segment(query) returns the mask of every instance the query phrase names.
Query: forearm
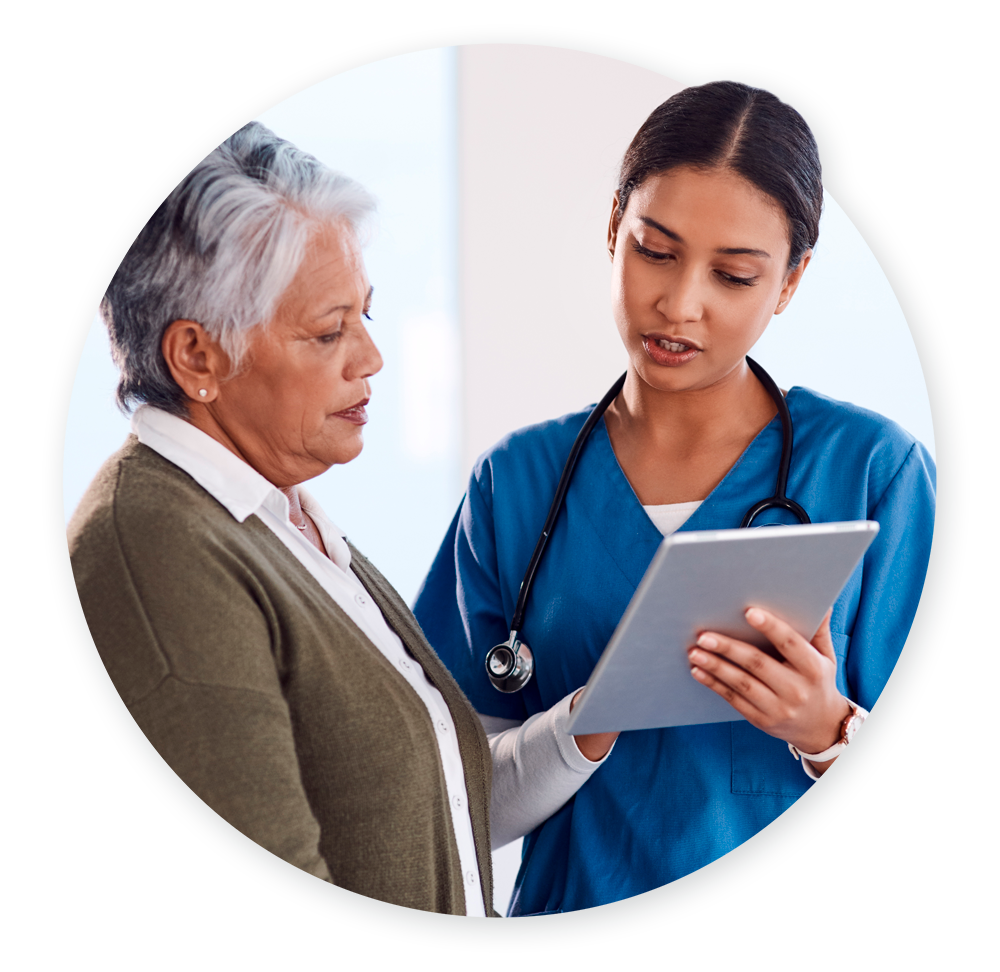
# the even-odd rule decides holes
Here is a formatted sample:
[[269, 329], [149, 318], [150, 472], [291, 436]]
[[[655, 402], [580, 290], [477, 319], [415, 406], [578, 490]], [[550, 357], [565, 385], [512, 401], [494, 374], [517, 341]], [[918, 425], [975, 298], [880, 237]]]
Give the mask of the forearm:
[[522, 724], [492, 733], [497, 721], [482, 717], [488, 733], [493, 762], [493, 782], [491, 808], [492, 848], [498, 848], [528, 833], [561, 808], [591, 776], [604, 760], [592, 761], [581, 752], [574, 738], [566, 730], [572, 694], [548, 710], [531, 717]]

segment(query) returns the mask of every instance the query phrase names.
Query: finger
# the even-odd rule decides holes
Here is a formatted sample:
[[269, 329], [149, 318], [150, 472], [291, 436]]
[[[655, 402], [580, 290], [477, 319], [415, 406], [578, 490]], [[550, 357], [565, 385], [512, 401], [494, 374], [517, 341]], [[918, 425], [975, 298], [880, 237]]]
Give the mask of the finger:
[[818, 651], [789, 625], [769, 612], [759, 608], [750, 608], [744, 613], [748, 623], [767, 637], [788, 663], [801, 673], [811, 676], [819, 675]]
[[790, 690], [797, 675], [791, 668], [780, 661], [773, 658], [755, 646], [715, 632], [702, 632], [697, 641], [697, 646], [725, 658], [749, 673], [777, 694], [781, 694]]
[[694, 647], [689, 650], [689, 663], [693, 666], [705, 671], [718, 681], [724, 684], [736, 694], [742, 697], [760, 711], [770, 712], [778, 698], [772, 689], [748, 672], [713, 652]]
[[827, 612], [815, 634], [811, 640], [811, 644], [825, 656], [835, 663], [837, 660], [832, 640], [830, 625], [833, 607], [831, 607]]
[[763, 722], [765, 718], [764, 714], [745, 698], [733, 690], [731, 686], [723, 682], [707, 671], [694, 665], [691, 669], [692, 676], [700, 683], [714, 691], [749, 721], [755, 725], [759, 722]]

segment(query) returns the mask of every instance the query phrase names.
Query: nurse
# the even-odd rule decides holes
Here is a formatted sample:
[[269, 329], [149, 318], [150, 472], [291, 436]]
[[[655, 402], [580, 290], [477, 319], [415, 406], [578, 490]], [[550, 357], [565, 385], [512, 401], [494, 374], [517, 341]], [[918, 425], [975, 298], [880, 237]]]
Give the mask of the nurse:
[[[933, 529], [935, 467], [925, 448], [903, 429], [879, 415], [796, 385], [784, 393], [795, 432], [787, 495], [806, 509], [814, 523], [869, 518], [881, 524], [877, 538], [810, 643], [762, 611], [747, 616], [780, 650], [784, 663], [707, 631], [690, 650], [691, 675], [726, 698], [747, 720], [579, 738], [565, 760], [587, 759], [589, 772], [553, 813], [527, 794], [554, 769], [551, 741], [586, 682], [661, 541], [673, 531], [739, 527], [748, 506], [773, 493], [783, 439], [775, 402], [746, 363], [746, 353], [793, 298], [817, 240], [822, 201], [821, 169], [814, 137], [799, 114], [767, 92], [727, 81], [682, 90], [655, 110], [635, 136], [623, 159], [608, 232], [614, 318], [629, 358], [626, 383], [586, 442], [530, 597], [520, 634], [535, 654], [535, 676], [519, 694], [501, 694], [490, 684], [483, 661], [489, 648], [506, 640], [518, 590], [571, 445], [592, 408], [512, 433], [478, 459], [466, 494], [418, 597], [415, 612], [426, 634], [484, 720], [494, 753], [493, 817], [521, 824], [494, 829], [493, 847], [527, 834], [510, 915], [557, 913], [620, 900], [680, 878], [737, 847], [788, 808], [834, 761], [798, 759], [798, 753], [823, 755], [880, 694], [904, 644], [923, 585]], [[796, 522], [772, 510], [755, 522]]]

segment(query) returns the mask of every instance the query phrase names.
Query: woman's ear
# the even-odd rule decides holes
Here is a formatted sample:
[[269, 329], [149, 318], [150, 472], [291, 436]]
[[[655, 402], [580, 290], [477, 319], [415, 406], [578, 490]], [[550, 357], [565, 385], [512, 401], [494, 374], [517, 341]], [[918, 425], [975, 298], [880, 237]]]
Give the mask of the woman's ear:
[[174, 321], [166, 328], [161, 343], [162, 354], [173, 378], [191, 401], [204, 404], [216, 400], [220, 384], [229, 371], [229, 361], [216, 340], [197, 322], [180, 319]]
[[774, 314], [781, 314], [787, 307], [798, 286], [803, 274], [811, 259], [812, 249], [807, 249], [798, 265], [787, 273]]
[[613, 197], [612, 208], [609, 222], [607, 242], [608, 250], [610, 258], [613, 263], [617, 239], [617, 235], [620, 223], [620, 216], [618, 211], [620, 195], [616, 190]]

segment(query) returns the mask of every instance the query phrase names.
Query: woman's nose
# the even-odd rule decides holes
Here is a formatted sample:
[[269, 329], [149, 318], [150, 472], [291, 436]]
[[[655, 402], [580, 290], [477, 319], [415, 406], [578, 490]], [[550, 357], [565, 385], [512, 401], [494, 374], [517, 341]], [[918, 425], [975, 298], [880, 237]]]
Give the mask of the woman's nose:
[[366, 328], [362, 326], [358, 340], [348, 364], [349, 374], [346, 376], [352, 379], [371, 377], [383, 368], [383, 360], [379, 351]]
[[672, 324], [683, 324], [687, 322], [700, 320], [702, 316], [704, 296], [702, 292], [702, 283], [695, 271], [686, 269], [665, 282], [665, 288], [657, 303], [657, 310]]

